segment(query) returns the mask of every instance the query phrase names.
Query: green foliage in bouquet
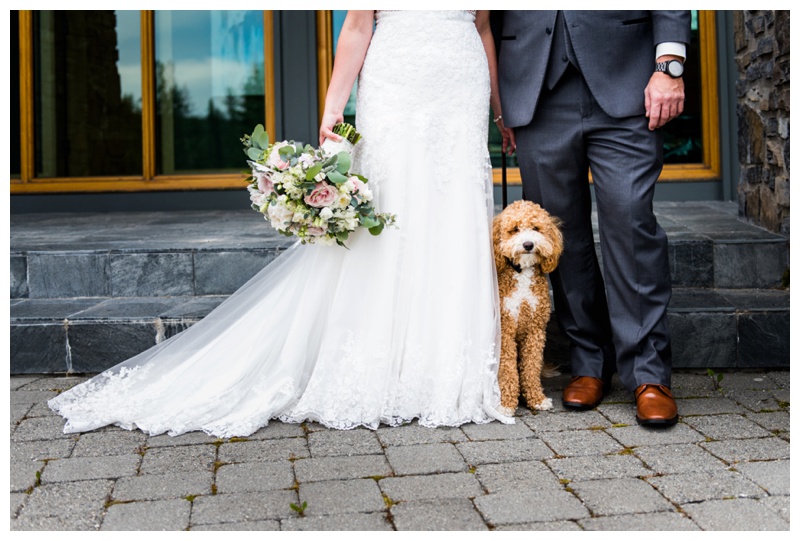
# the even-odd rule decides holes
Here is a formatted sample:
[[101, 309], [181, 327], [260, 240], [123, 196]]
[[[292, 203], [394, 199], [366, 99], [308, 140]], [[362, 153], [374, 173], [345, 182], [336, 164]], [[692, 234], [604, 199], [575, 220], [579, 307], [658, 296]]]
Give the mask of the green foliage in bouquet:
[[251, 135], [244, 135], [241, 139], [245, 147], [244, 150], [245, 154], [252, 160], [257, 162], [265, 158], [269, 149], [269, 136], [262, 124], [258, 124], [254, 129]]

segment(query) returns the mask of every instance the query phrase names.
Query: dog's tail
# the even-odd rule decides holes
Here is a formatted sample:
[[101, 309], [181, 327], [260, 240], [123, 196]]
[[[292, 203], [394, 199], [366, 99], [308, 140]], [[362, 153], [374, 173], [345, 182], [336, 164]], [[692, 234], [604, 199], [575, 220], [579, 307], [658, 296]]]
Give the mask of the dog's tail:
[[552, 378], [561, 375], [557, 365], [554, 365], [546, 362], [542, 368], [541, 377], [546, 378]]

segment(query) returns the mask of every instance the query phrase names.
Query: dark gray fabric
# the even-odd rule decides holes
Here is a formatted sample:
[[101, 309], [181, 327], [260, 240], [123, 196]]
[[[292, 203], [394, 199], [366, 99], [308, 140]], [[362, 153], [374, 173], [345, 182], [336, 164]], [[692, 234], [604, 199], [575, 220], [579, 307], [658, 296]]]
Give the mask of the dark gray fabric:
[[[615, 367], [629, 391], [644, 383], [671, 384], [671, 352], [666, 310], [671, 294], [666, 235], [651, 212], [655, 183], [662, 169], [662, 138], [660, 130], [650, 132], [644, 112], [644, 90], [654, 69], [654, 45], [663, 41], [688, 41], [690, 12], [563, 12], [566, 32], [561, 42], [551, 38], [557, 29], [557, 12], [505, 12], [499, 70], [504, 120], [516, 131], [517, 149], [525, 197], [540, 204], [563, 221], [564, 251], [557, 270], [551, 274], [557, 321], [570, 340], [572, 374], [606, 378]], [[594, 251], [588, 169], [594, 177], [603, 270], [603, 276]]]
[[553, 89], [570, 65], [574, 66], [578, 66], [572, 47], [568, 45], [569, 40], [569, 36], [564, 17], [563, 12], [559, 11], [554, 25], [553, 34], [552, 48], [548, 63], [546, 74], [546, 84], [548, 89]]
[[[572, 47], [578, 67], [603, 110], [613, 118], [644, 114], [643, 92], [653, 72], [656, 44], [669, 41], [689, 43], [690, 37], [690, 11], [658, 11], [629, 10], [625, 11], [563, 11], [569, 42]], [[499, 64], [500, 91], [504, 120], [508, 127], [524, 126], [531, 121], [542, 90], [556, 27], [557, 11], [508, 10], [502, 13], [503, 18]]]

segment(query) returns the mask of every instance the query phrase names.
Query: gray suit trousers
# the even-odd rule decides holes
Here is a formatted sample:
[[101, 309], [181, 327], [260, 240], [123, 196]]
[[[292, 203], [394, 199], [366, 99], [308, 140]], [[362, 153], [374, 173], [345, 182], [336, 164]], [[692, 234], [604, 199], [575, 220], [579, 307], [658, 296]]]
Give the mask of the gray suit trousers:
[[[650, 132], [644, 115], [613, 119], [601, 109], [579, 72], [571, 67], [552, 90], [544, 89], [531, 124], [515, 129], [518, 155], [525, 197], [540, 204], [563, 222], [564, 250], [557, 270], [551, 274], [557, 322], [571, 342], [572, 376], [608, 377], [615, 368], [624, 386], [631, 391], [643, 383], [671, 384], [671, 352], [666, 310], [672, 294], [666, 234], [656, 221], [652, 207], [655, 184], [662, 168], [662, 137], [660, 131]], [[602, 275], [595, 252], [591, 216], [591, 196], [588, 181], [589, 167], [594, 181], [603, 269]]]

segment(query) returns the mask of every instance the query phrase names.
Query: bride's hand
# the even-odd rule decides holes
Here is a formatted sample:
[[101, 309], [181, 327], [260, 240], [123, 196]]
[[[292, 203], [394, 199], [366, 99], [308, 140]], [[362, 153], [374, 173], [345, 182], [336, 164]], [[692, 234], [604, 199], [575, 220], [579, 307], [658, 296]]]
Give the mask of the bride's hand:
[[505, 154], [512, 155], [516, 150], [515, 134], [512, 128], [506, 128], [501, 117], [496, 123], [499, 130], [502, 136], [502, 152]]
[[321, 145], [327, 138], [337, 142], [341, 140], [341, 136], [336, 134], [331, 131], [336, 124], [343, 122], [343, 115], [326, 111], [323, 115], [321, 122], [319, 133], [319, 144]]

